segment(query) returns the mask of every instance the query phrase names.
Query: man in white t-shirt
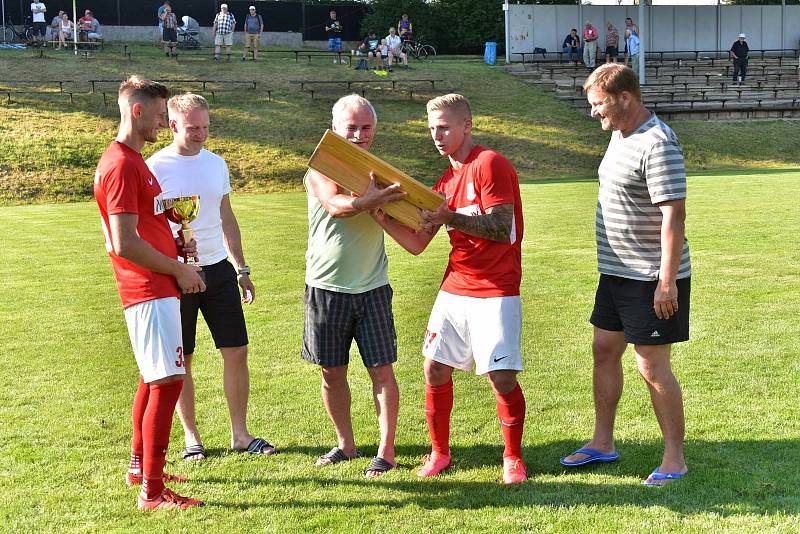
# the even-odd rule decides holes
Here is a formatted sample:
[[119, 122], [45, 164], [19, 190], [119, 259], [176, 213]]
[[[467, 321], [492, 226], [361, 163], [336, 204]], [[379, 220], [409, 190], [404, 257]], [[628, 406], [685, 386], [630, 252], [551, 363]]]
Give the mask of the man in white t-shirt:
[[[150, 157], [147, 163], [161, 186], [164, 199], [198, 195], [199, 199], [199, 215], [191, 224], [197, 244], [197, 258], [205, 276], [207, 291], [201, 295], [186, 295], [180, 300], [186, 374], [177, 409], [185, 434], [184, 460], [203, 460], [207, 455], [196, 424], [194, 387], [192, 369], [198, 311], [202, 312], [216, 346], [221, 352], [224, 368], [224, 389], [231, 419], [231, 447], [237, 451], [260, 455], [274, 454], [278, 451], [269, 442], [249, 434], [246, 423], [247, 404], [249, 395], [248, 340], [242, 303], [251, 304], [255, 297], [255, 289], [249, 277], [250, 269], [245, 263], [239, 226], [231, 207], [229, 196], [231, 189], [227, 164], [222, 158], [204, 148], [209, 128], [209, 110], [207, 101], [201, 96], [190, 93], [172, 97], [168, 102], [169, 126], [173, 134], [173, 143]], [[181, 226], [173, 224], [173, 232], [177, 232]]]
[[47, 27], [46, 18], [45, 20], [46, 7], [44, 3], [40, 2], [32, 2], [31, 4], [32, 20], [34, 29], [33, 33], [35, 41], [39, 44], [43, 44], [46, 38]]
[[408, 64], [407, 55], [402, 50], [402, 41], [399, 35], [397, 35], [394, 26], [389, 29], [390, 34], [384, 39], [389, 50], [388, 57], [389, 70], [391, 73], [394, 58], [398, 57], [402, 60], [404, 68], [408, 70]]

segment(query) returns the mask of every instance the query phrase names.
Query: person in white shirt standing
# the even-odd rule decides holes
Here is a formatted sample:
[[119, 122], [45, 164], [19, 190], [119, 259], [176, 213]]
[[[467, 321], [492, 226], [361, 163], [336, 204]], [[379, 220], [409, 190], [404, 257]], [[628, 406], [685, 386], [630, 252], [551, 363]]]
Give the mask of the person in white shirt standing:
[[394, 27], [389, 28], [389, 34], [385, 39], [387, 45], [389, 50], [388, 59], [390, 73], [393, 69], [393, 61], [395, 57], [399, 57], [402, 61], [405, 69], [408, 69], [408, 62], [407, 55], [402, 50], [402, 40], [399, 35], [397, 35]]
[[[184, 460], [203, 460], [207, 455], [196, 424], [194, 387], [192, 372], [198, 310], [202, 312], [216, 346], [221, 352], [224, 368], [223, 382], [231, 420], [231, 446], [234, 450], [259, 455], [275, 454], [278, 450], [263, 439], [255, 437], [248, 432], [246, 421], [247, 404], [249, 395], [248, 340], [242, 305], [252, 303], [255, 297], [255, 289], [249, 277], [250, 269], [246, 264], [243, 252], [240, 230], [229, 199], [231, 189], [228, 168], [224, 159], [204, 148], [209, 129], [209, 105], [201, 95], [188, 93], [173, 97], [168, 102], [169, 126], [173, 134], [173, 143], [152, 156], [146, 161], [161, 186], [164, 199], [197, 195], [200, 203], [199, 216], [192, 222], [197, 248], [197, 257], [206, 279], [207, 291], [201, 295], [184, 295], [181, 301], [181, 310], [186, 376], [177, 409], [185, 434]], [[173, 224], [173, 233], [181, 227]]]
[[34, 29], [33, 33], [35, 42], [40, 46], [44, 45], [45, 43], [47, 29], [47, 25], [45, 17], [46, 7], [44, 3], [40, 2], [32, 2], [31, 4], [32, 20]]

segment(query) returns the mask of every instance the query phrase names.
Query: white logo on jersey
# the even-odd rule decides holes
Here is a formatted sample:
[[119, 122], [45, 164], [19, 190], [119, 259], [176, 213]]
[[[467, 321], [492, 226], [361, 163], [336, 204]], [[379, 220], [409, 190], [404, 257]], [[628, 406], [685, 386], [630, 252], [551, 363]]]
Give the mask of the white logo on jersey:
[[473, 201], [476, 197], [476, 195], [473, 182], [471, 182], [467, 184], [467, 190], [466, 197], [468, 201]]
[[658, 331], [656, 330], [654, 331], [653, 331], [650, 337], [660, 337], [660, 335]]

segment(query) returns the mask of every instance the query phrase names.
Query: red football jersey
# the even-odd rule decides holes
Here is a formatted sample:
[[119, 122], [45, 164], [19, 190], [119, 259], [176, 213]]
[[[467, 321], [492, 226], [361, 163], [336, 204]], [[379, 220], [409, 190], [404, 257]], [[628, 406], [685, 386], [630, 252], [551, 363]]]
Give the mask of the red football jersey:
[[114, 141], [104, 152], [98, 164], [94, 184], [94, 195], [100, 210], [106, 245], [112, 264], [122, 302], [124, 308], [138, 303], [159, 298], [181, 296], [175, 277], [151, 271], [116, 255], [110, 238], [109, 215], [123, 213], [138, 214], [137, 232], [139, 236], [163, 254], [171, 258], [177, 258], [177, 247], [161, 202], [161, 188], [139, 153], [122, 143]]
[[500, 242], [469, 235], [451, 227], [447, 227], [452, 248], [441, 289], [452, 294], [476, 297], [516, 296], [520, 294], [521, 268], [521, 243], [523, 235], [523, 219], [518, 176], [511, 162], [495, 151], [476, 145], [459, 171], [450, 166], [433, 188], [436, 192], [443, 192], [446, 196], [449, 210], [468, 215], [484, 215], [489, 208], [503, 204], [511, 204], [514, 208], [514, 214], [509, 242]]

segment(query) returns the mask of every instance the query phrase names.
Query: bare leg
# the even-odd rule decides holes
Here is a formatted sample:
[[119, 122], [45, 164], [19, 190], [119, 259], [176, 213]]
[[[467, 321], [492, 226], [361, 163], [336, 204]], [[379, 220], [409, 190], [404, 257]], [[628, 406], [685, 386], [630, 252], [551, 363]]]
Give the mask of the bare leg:
[[[356, 453], [351, 420], [351, 395], [347, 377], [348, 365], [333, 367], [322, 367], [322, 379], [321, 390], [323, 402], [330, 419], [334, 426], [337, 436], [338, 447], [348, 456], [353, 457]], [[318, 460], [317, 465], [324, 465], [330, 462]]]
[[[379, 422], [381, 439], [377, 454], [377, 456], [395, 465], [395, 451], [394, 447], [399, 407], [399, 391], [391, 363], [368, 369], [373, 385], [373, 397]], [[370, 476], [380, 476], [374, 473]]]
[[249, 393], [249, 372], [247, 359], [248, 351], [248, 346], [220, 348], [223, 359], [224, 368], [223, 385], [228, 405], [231, 422], [231, 447], [235, 449], [245, 449], [255, 438], [248, 432], [246, 422]]
[[[595, 327], [592, 348], [594, 361], [593, 366], [593, 387], [595, 414], [595, 425], [593, 437], [585, 446], [607, 454], [614, 451], [613, 431], [617, 406], [620, 399], [623, 387], [623, 376], [621, 359], [627, 346], [625, 342], [623, 332], [608, 331]], [[575, 454], [566, 457], [566, 461], [573, 462], [588, 458], [586, 454]]]
[[653, 406], [665, 443], [663, 458], [659, 470], [663, 473], [685, 473], [688, 469], [685, 462], [684, 453], [684, 446], [685, 424], [682, 397], [680, 386], [671, 369], [670, 362], [671, 345], [635, 345], [636, 357], [638, 369], [648, 386]]
[[[185, 437], [185, 446], [200, 445], [202, 442], [196, 423], [195, 402], [195, 393], [192, 372], [192, 366], [193, 354], [184, 355], [184, 362], [186, 373], [183, 377], [184, 383], [176, 408], [177, 413], [184, 431]], [[192, 459], [205, 459], [198, 456], [189, 457]]]

